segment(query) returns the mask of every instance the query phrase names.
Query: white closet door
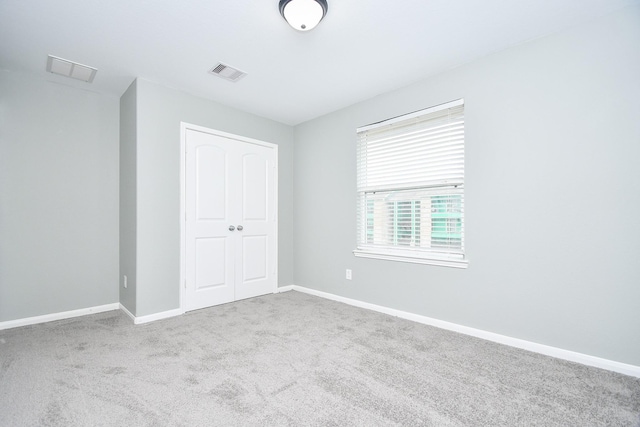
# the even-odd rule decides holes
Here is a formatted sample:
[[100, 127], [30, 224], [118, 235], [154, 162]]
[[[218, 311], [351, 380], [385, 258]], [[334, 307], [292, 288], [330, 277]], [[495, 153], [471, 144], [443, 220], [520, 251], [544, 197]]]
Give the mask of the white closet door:
[[186, 198], [186, 310], [192, 310], [274, 292], [276, 288], [277, 248], [276, 238], [277, 234], [275, 195], [276, 154], [274, 148], [241, 141], [210, 133], [186, 129]]
[[277, 251], [275, 215], [277, 211], [274, 201], [275, 183], [275, 155], [274, 150], [267, 147], [245, 144], [240, 162], [241, 180], [240, 184], [242, 196], [240, 201], [239, 224], [243, 229], [237, 233], [239, 240], [236, 250], [236, 287], [235, 300], [242, 299], [273, 292], [277, 285], [275, 281], [276, 257]]

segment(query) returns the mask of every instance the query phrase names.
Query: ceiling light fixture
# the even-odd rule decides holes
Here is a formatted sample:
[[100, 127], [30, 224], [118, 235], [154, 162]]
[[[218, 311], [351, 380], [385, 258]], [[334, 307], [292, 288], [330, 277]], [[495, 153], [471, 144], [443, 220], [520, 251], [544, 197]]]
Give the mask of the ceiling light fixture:
[[280, 0], [279, 5], [280, 13], [289, 24], [295, 29], [299, 31], [308, 31], [316, 27], [326, 14], [328, 9], [328, 5], [326, 0]]

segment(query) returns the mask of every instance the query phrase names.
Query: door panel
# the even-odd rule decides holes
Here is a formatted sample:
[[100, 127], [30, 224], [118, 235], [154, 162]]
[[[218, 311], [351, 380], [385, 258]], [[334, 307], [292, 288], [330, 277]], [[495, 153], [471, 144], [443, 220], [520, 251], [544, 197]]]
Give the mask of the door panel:
[[260, 220], [265, 221], [267, 218], [267, 213], [268, 175], [267, 171], [268, 161], [256, 153], [252, 153], [243, 155], [243, 165], [242, 169], [243, 173], [243, 220]]
[[195, 284], [196, 292], [202, 291], [212, 287], [223, 286], [227, 286], [226, 275], [226, 264], [230, 261], [227, 257], [226, 250], [227, 238], [222, 237], [216, 238], [196, 238], [195, 243], [196, 243], [195, 256], [196, 260], [195, 269]]
[[219, 147], [208, 145], [199, 145], [195, 147], [196, 167], [196, 188], [197, 220], [218, 219], [226, 219], [226, 201], [227, 175], [226, 170], [227, 164], [225, 151]]
[[242, 248], [244, 256], [243, 270], [243, 279], [245, 283], [247, 282], [259, 280], [264, 280], [268, 278], [267, 265], [267, 236], [243, 236], [242, 241]]

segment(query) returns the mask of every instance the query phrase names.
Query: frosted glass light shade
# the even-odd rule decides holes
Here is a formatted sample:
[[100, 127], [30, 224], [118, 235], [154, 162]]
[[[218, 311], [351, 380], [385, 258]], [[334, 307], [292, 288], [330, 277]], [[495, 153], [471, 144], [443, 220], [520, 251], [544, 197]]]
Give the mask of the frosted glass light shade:
[[299, 31], [308, 31], [316, 27], [326, 14], [328, 7], [326, 0], [281, 0], [279, 5], [281, 14], [290, 25], [295, 29]]

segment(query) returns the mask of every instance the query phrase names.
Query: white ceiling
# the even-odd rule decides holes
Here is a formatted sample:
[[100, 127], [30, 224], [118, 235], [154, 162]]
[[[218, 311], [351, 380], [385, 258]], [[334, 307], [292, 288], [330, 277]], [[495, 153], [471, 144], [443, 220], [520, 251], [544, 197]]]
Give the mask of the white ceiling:
[[[613, 12], [639, 0], [330, 0], [328, 15], [313, 31], [302, 33], [291, 29], [279, 14], [277, 0], [0, 0], [0, 69], [43, 74], [50, 80], [117, 96], [123, 93], [136, 76], [290, 125], [294, 125], [403, 86], [483, 56]], [[93, 84], [78, 82], [45, 72], [48, 53], [99, 69]], [[207, 73], [219, 61], [244, 71], [249, 74], [235, 84]]]

